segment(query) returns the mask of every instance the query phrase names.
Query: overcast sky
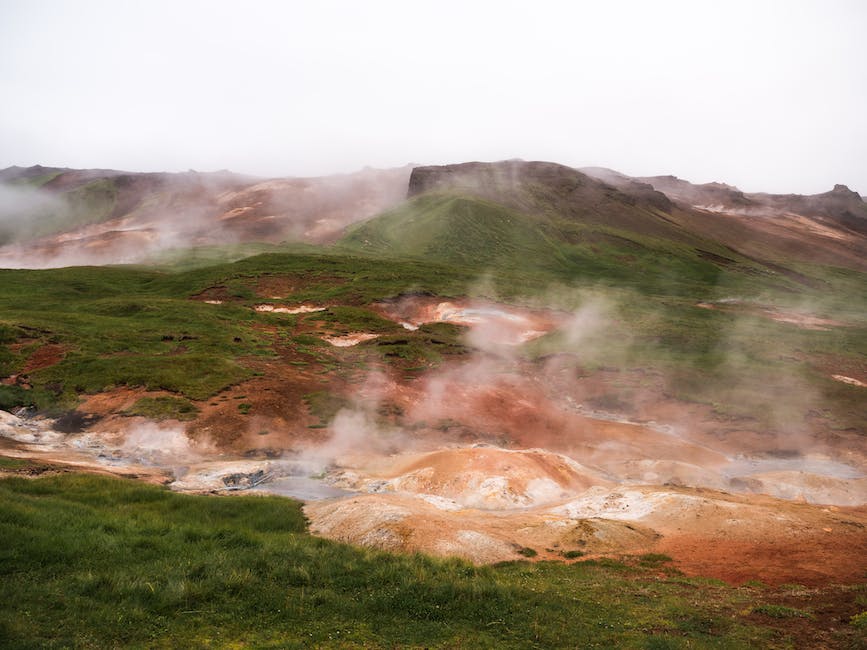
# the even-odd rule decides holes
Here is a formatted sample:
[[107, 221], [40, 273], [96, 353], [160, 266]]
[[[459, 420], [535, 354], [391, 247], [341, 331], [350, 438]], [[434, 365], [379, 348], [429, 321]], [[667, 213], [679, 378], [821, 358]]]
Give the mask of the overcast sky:
[[841, 182], [867, 195], [867, 2], [856, 0], [558, 2], [408, 1], [123, 1], [0, 0], [0, 168], [14, 164], [117, 168], [137, 171], [230, 169], [258, 175], [316, 175], [362, 168], [514, 158], [550, 160], [574, 166], [607, 166], [632, 175], [673, 174], [696, 182], [725, 181], [750, 191], [817, 193]]

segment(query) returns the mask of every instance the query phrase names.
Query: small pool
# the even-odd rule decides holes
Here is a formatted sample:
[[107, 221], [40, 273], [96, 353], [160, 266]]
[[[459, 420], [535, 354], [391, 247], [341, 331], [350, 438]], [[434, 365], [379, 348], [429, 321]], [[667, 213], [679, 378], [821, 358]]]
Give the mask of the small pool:
[[274, 479], [260, 484], [249, 490], [293, 498], [304, 501], [314, 501], [345, 496], [353, 493], [330, 485], [320, 479], [298, 476], [288, 476]]

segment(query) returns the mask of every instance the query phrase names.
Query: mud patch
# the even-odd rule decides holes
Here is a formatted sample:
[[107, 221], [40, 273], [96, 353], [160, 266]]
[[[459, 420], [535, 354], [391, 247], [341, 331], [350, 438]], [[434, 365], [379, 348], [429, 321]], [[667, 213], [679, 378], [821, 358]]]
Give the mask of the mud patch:
[[257, 295], [272, 299], [284, 299], [296, 292], [304, 290], [316, 285], [340, 286], [347, 281], [343, 278], [332, 276], [307, 276], [303, 275], [285, 275], [263, 276], [258, 278], [255, 284], [254, 289]]
[[255, 311], [265, 313], [299, 314], [312, 313], [326, 311], [327, 307], [322, 307], [310, 305], [302, 305], [294, 307], [266, 304], [261, 304], [254, 307]]
[[348, 543], [405, 552], [420, 551], [442, 556], [458, 556], [481, 564], [521, 558], [526, 547], [534, 550], [538, 560], [562, 559], [571, 552], [584, 557], [661, 552], [672, 555], [678, 567], [688, 574], [719, 578], [736, 583], [755, 578], [775, 585], [785, 581], [813, 584], [835, 580], [847, 582], [863, 580], [863, 554], [867, 547], [867, 513], [862, 509], [828, 509], [759, 497], [737, 497], [705, 490], [642, 488], [628, 489], [593, 487], [576, 498], [554, 506], [493, 511], [467, 508], [442, 508], [423, 496], [406, 493], [378, 493], [306, 504], [305, 509], [313, 533]]
[[467, 327], [491, 344], [515, 346], [543, 336], [566, 322], [566, 315], [548, 310], [534, 310], [493, 302], [461, 300], [445, 301], [434, 296], [420, 295], [408, 295], [373, 305], [380, 314], [410, 330], [415, 330], [421, 325], [429, 323], [448, 323]]
[[323, 337], [323, 340], [335, 347], [339, 347], [343, 348], [348, 347], [352, 347], [364, 342], [378, 338], [379, 338], [380, 334], [364, 333], [349, 333], [349, 334], [338, 336], [329, 336]]
[[191, 299], [194, 300], [210, 304], [221, 304], [231, 299], [229, 291], [227, 287], [223, 285], [218, 285], [209, 287], [196, 294], [191, 296]]
[[62, 361], [68, 349], [66, 346], [55, 344], [45, 344], [40, 347], [29, 357], [22, 370], [23, 375], [55, 365]]
[[861, 381], [857, 379], [848, 376], [833, 374], [832, 378], [837, 381], [854, 386], [865, 388], [867, 388], [867, 383]]

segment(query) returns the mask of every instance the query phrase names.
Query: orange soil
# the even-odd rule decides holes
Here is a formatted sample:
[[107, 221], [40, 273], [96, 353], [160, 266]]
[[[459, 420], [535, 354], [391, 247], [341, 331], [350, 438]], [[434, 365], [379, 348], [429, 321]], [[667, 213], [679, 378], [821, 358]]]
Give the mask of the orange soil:
[[55, 344], [45, 344], [40, 347], [29, 357], [22, 370], [24, 374], [52, 366], [60, 362], [68, 350], [66, 346]]

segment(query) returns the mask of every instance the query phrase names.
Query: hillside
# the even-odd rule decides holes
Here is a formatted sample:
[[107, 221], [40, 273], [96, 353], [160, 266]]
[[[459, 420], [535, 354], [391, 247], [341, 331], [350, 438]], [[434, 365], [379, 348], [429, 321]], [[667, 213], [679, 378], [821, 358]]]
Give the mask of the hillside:
[[754, 256], [780, 264], [824, 264], [866, 270], [867, 249], [867, 204], [859, 194], [842, 185], [838, 185], [828, 192], [812, 196], [745, 193], [735, 187], [721, 183], [694, 184], [673, 176], [633, 178], [608, 169], [589, 168], [582, 171], [625, 191], [639, 184], [664, 193], [681, 208], [677, 213], [677, 221], [685, 227], [750, 256]]
[[[415, 168], [409, 180], [408, 202], [383, 215], [350, 227], [340, 244], [352, 250], [460, 264], [480, 270], [517, 268], [562, 281], [577, 277], [638, 285], [644, 290], [695, 292], [709, 284], [728, 287], [732, 291], [767, 284], [792, 291], [805, 285], [820, 286], [828, 272], [808, 265], [822, 264], [864, 271], [867, 237], [840, 224], [814, 217], [783, 214], [777, 218], [736, 215], [702, 209], [695, 194], [738, 193], [721, 185], [684, 194], [685, 181], [661, 183], [659, 192], [648, 182], [628, 178], [609, 170], [591, 170], [599, 179], [567, 167], [550, 163], [510, 161]], [[696, 205], [686, 203], [687, 194]]]

